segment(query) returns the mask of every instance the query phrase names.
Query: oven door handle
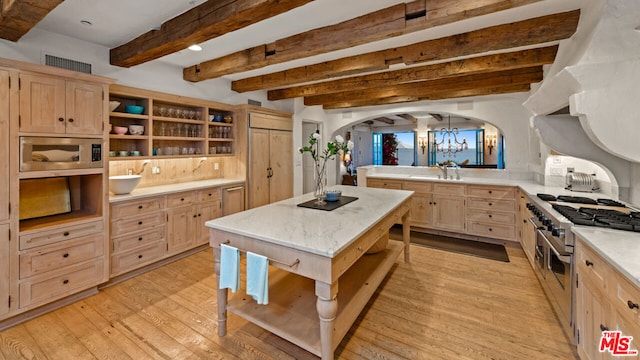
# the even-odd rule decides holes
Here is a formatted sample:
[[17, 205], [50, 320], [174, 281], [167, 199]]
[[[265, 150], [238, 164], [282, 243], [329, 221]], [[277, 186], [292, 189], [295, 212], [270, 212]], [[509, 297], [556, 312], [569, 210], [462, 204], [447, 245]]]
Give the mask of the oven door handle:
[[541, 228], [541, 227], [538, 226], [533, 219], [535, 218], [528, 218], [529, 223], [530, 223], [535, 230], [537, 230]]
[[567, 264], [571, 264], [571, 256], [569, 255], [562, 255], [558, 252], [550, 241], [542, 231], [538, 230], [538, 232], [542, 237], [544, 239], [548, 246], [554, 253], [560, 261]]

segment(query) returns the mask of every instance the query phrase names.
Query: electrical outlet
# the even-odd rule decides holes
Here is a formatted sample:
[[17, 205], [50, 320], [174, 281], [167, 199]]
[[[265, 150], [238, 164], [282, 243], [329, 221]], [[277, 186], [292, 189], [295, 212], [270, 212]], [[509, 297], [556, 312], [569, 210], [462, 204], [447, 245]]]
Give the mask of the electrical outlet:
[[217, 163], [214, 163], [214, 170], [219, 170], [219, 163], [215, 162]]
[[152, 174], [160, 174], [160, 167], [156, 166], [153, 166], [152, 169]]

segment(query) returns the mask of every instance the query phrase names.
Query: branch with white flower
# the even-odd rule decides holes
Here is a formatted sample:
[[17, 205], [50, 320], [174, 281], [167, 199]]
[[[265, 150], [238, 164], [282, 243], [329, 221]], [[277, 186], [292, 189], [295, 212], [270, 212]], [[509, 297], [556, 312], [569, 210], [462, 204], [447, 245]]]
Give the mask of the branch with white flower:
[[308, 152], [311, 154], [316, 166], [317, 181], [322, 181], [323, 174], [325, 173], [327, 159], [334, 159], [336, 154], [342, 153], [345, 154], [350, 153], [354, 146], [354, 143], [350, 140], [345, 142], [344, 138], [340, 135], [336, 136], [333, 141], [328, 142], [326, 148], [321, 150], [320, 145], [321, 137], [319, 131], [310, 134], [309, 139], [309, 145], [298, 149], [301, 154]]

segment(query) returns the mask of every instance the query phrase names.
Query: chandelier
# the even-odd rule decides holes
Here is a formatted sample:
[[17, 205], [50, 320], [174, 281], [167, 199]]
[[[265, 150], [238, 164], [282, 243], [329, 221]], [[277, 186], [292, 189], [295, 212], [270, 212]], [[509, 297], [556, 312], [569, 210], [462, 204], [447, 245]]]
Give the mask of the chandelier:
[[461, 152], [468, 149], [468, 145], [465, 138], [463, 137], [462, 141], [459, 141], [457, 137], [459, 134], [459, 128], [451, 128], [451, 117], [449, 114], [448, 119], [448, 128], [442, 128], [438, 133], [443, 137], [439, 143], [436, 135], [433, 139], [432, 147], [436, 153], [440, 153], [444, 156], [451, 156], [455, 157], [457, 152]]

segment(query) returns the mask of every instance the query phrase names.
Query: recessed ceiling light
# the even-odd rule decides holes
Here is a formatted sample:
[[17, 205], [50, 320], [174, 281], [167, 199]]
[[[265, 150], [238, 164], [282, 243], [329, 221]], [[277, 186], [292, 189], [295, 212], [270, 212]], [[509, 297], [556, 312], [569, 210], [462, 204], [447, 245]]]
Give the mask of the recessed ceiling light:
[[189, 50], [196, 51], [201, 51], [202, 49], [202, 47], [196, 44], [194, 45], [192, 45], [188, 47]]
[[90, 21], [86, 20], [82, 20], [79, 22], [83, 25], [88, 26], [92, 26], [92, 23]]

